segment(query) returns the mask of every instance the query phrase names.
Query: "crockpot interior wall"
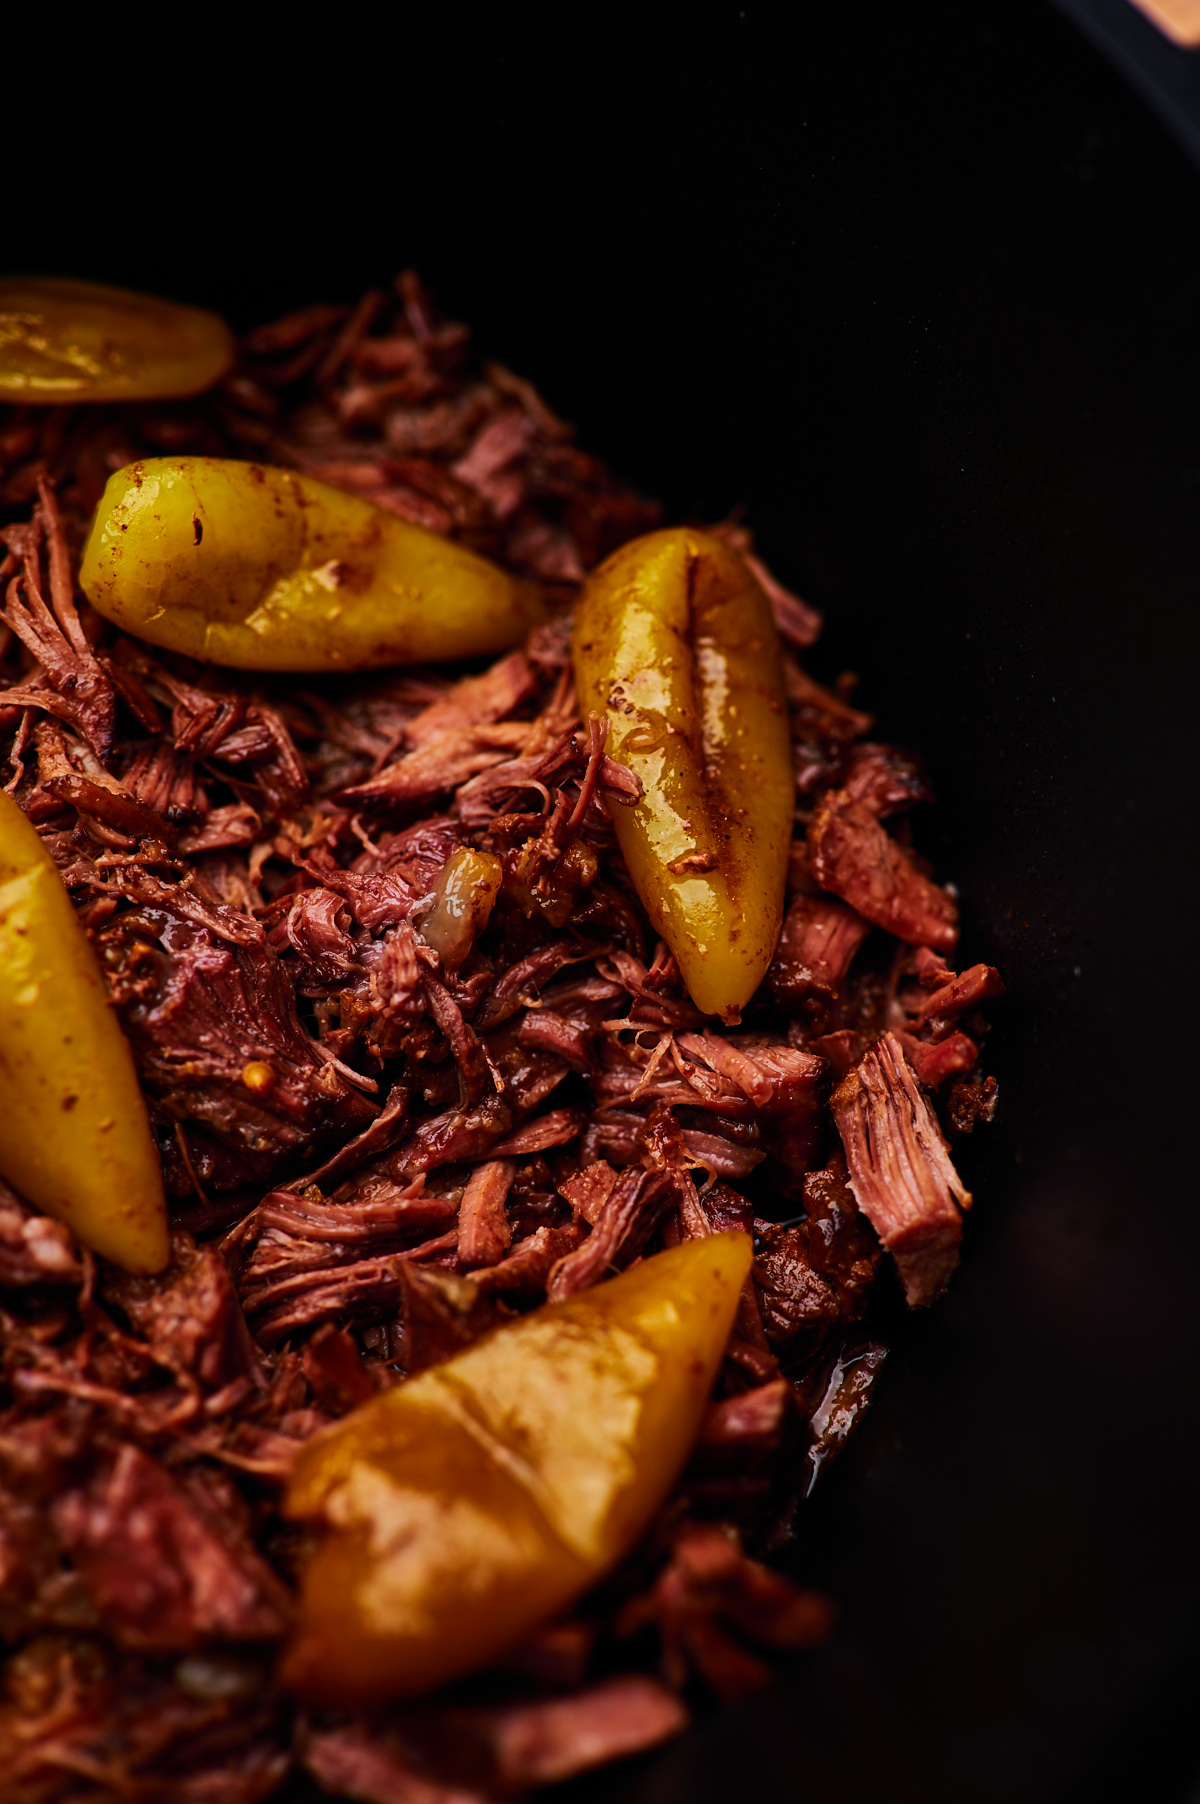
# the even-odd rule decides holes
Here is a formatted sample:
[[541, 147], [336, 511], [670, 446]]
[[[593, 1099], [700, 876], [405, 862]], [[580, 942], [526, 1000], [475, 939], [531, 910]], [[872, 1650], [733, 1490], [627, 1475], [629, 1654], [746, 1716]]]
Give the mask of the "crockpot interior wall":
[[584, 439], [678, 514], [711, 520], [743, 505], [768, 559], [829, 617], [816, 675], [854, 668], [882, 732], [926, 753], [940, 798], [923, 845], [965, 896], [965, 954], [1001, 963], [1009, 986], [988, 1056], [1004, 1091], [1000, 1119], [962, 1158], [979, 1199], [959, 1279], [933, 1312], [903, 1324], [873, 1416], [804, 1516], [792, 1566], [841, 1601], [843, 1627], [827, 1650], [785, 1672], [771, 1692], [653, 1759], [574, 1787], [573, 1797], [655, 1804], [802, 1796], [816, 1804], [970, 1804], [1184, 1796], [1193, 1760], [1200, 1590], [1196, 1545], [1197, 1222], [1189, 1067], [1195, 1006], [1193, 769], [1200, 533], [1200, 187], [1180, 152], [1060, 16], [1038, 3], [790, 8], [749, 3], [687, 11], [510, 9], [352, 14], [333, 37], [287, 38], [268, 15], [149, 65], [136, 102], [115, 112], [79, 69], [53, 109], [29, 115], [43, 175], [12, 173], [4, 257], [11, 266], [103, 278], [218, 306], [240, 326], [315, 298], [343, 298], [414, 263], [490, 352], [533, 378]]

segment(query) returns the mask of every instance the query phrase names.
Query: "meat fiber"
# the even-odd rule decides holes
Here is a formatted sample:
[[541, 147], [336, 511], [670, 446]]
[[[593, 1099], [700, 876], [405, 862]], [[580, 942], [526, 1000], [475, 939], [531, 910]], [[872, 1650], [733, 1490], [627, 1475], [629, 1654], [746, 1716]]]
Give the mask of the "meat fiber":
[[914, 945], [927, 945], [942, 951], [951, 950], [957, 941], [957, 910], [952, 899], [918, 870], [903, 848], [889, 836], [870, 809], [844, 790], [830, 792], [820, 805], [809, 828], [808, 841], [813, 874], [820, 886], [840, 897], [867, 920]]
[[960, 1210], [969, 1208], [972, 1200], [955, 1171], [942, 1132], [894, 1035], [886, 1034], [872, 1047], [834, 1093], [831, 1106], [846, 1154], [850, 1187], [859, 1206], [895, 1260], [910, 1305], [927, 1304], [943, 1290], [958, 1261], [962, 1227]]
[[290, 1618], [289, 1600], [280, 1579], [243, 1540], [232, 1533], [229, 1518], [199, 1504], [162, 1467], [127, 1442], [108, 1469], [102, 1468], [87, 1488], [67, 1491], [53, 1506], [54, 1525], [112, 1636], [120, 1646], [156, 1651], [187, 1650], [203, 1639], [265, 1641], [282, 1634]]
[[789, 905], [768, 977], [775, 997], [784, 1008], [794, 1008], [812, 994], [835, 997], [855, 955], [870, 929], [870, 923], [854, 910], [826, 896], [800, 894]]

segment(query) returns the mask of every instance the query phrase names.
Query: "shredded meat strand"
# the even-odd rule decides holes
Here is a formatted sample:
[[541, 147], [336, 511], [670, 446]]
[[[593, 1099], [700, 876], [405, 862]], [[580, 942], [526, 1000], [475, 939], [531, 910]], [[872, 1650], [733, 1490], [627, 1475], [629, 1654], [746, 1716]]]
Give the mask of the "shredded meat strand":
[[832, 1099], [832, 1109], [846, 1154], [851, 1188], [858, 1204], [894, 1258], [910, 1305], [929, 1304], [944, 1288], [958, 1261], [961, 1232], [961, 1209], [969, 1208], [972, 1200], [951, 1162], [946, 1142], [894, 1035], [885, 1034], [842, 1082]]

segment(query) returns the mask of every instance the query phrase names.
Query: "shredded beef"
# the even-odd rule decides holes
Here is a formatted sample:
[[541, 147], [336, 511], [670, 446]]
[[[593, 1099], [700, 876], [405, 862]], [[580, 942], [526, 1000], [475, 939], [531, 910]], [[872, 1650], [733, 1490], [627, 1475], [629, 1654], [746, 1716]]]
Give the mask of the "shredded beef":
[[78, 1248], [72, 1235], [62, 1224], [35, 1213], [5, 1184], [0, 1180], [0, 1287], [6, 1289], [46, 1283], [80, 1283], [83, 1273]]
[[872, 1047], [834, 1093], [832, 1107], [849, 1166], [849, 1183], [858, 1204], [894, 1258], [910, 1304], [927, 1304], [943, 1289], [957, 1263], [961, 1232], [960, 1209], [969, 1208], [972, 1200], [953, 1167], [939, 1126], [894, 1035], [886, 1034]]
[[[764, 568], [743, 525], [716, 527], [764, 587], [783, 638], [799, 807], [783, 929], [767, 980], [734, 1033], [700, 1014], [644, 914], [616, 846], [614, 815], [639, 801], [641, 782], [607, 753], [603, 723], [580, 719], [570, 674], [570, 605], [586, 572], [660, 516], [585, 452], [526, 381], [474, 358], [466, 328], [441, 320], [411, 271], [351, 308], [315, 306], [249, 334], [231, 377], [209, 398], [139, 409], [0, 409], [0, 747], [6, 787], [41, 834], [95, 948], [140, 1073], [172, 1203], [172, 1263], [155, 1279], [116, 1271], [0, 1184], [0, 1755], [12, 1804], [113, 1804], [131, 1798], [250, 1804], [280, 1795], [302, 1770], [332, 1795], [397, 1804], [481, 1804], [658, 1744], [712, 1698], [737, 1700], [768, 1680], [770, 1649], [812, 1647], [829, 1631], [831, 1607], [760, 1562], [795, 1529], [804, 1498], [866, 1407], [884, 1357], [874, 1298], [889, 1253], [912, 1304], [931, 1301], [956, 1263], [968, 1197], [943, 1140], [992, 1118], [997, 1086], [980, 1069], [984, 1005], [1003, 989], [992, 966], [953, 970], [957, 907], [914, 851], [908, 816], [931, 792], [912, 757], [866, 739], [872, 719], [799, 666], [822, 618]], [[643, 1546], [597, 1593], [461, 1693], [385, 1714], [303, 1715], [272, 1678], [306, 1544], [278, 1515], [279, 1490], [307, 1438], [390, 1385], [450, 1357], [518, 1312], [579, 1293], [655, 1250], [732, 1226], [754, 1234], [755, 1263], [689, 1466]], [[90, 514], [113, 468], [165, 449], [284, 462], [466, 543], [542, 586], [549, 621], [491, 665], [288, 681], [220, 671], [151, 650], [100, 620], [77, 594], [73, 574]], [[498, 900], [438, 955], [423, 937], [439, 874], [461, 846], [489, 852], [504, 869]]]
[[394, 1740], [406, 1745], [418, 1761], [447, 1761], [445, 1750], [451, 1747], [450, 1770], [487, 1796], [521, 1794], [531, 1787], [555, 1783], [605, 1763], [649, 1749], [678, 1734], [688, 1721], [688, 1712], [677, 1692], [650, 1675], [626, 1674], [573, 1690], [570, 1694], [488, 1705], [429, 1710], [421, 1718], [402, 1720]]
[[475, 1167], [464, 1189], [459, 1211], [457, 1255], [464, 1268], [494, 1265], [500, 1260], [511, 1241], [512, 1233], [505, 1205], [507, 1195], [512, 1183], [515, 1167], [512, 1158], [497, 1158]]
[[868, 921], [913, 944], [950, 950], [957, 941], [957, 911], [951, 898], [918, 870], [904, 849], [886, 833], [873, 812], [847, 790], [829, 792], [816, 811], [808, 835], [813, 874], [821, 887], [839, 896]]
[[862, 1313], [880, 1258], [880, 1249], [858, 1209], [846, 1178], [845, 1161], [838, 1159], [826, 1170], [804, 1176], [805, 1220], [791, 1225], [759, 1224], [759, 1244], [754, 1270], [761, 1318], [768, 1343], [777, 1351], [793, 1345], [802, 1333], [815, 1345], [832, 1325], [853, 1320]]
[[205, 1508], [141, 1449], [126, 1443], [85, 1489], [67, 1491], [53, 1506], [54, 1527], [118, 1645], [160, 1651], [189, 1649], [202, 1639], [262, 1641], [280, 1635], [291, 1615], [284, 1586], [254, 1551], [231, 1532], [231, 1523]]
[[651, 1591], [625, 1607], [620, 1626], [626, 1635], [652, 1624], [659, 1634], [661, 1668], [668, 1679], [681, 1686], [692, 1669], [723, 1699], [732, 1703], [762, 1687], [768, 1671], [760, 1657], [744, 1644], [749, 1641], [763, 1647], [801, 1649], [820, 1643], [831, 1626], [831, 1608], [823, 1598], [799, 1591], [779, 1575], [743, 1554], [736, 1535], [713, 1524], [685, 1526], [676, 1536], [672, 1554]]
[[395, 1733], [355, 1728], [328, 1729], [309, 1736], [303, 1744], [302, 1756], [305, 1767], [327, 1793], [363, 1804], [486, 1804], [480, 1793], [430, 1779], [415, 1768]]
[[788, 907], [769, 977], [774, 994], [784, 1008], [796, 1006], [810, 994], [836, 995], [862, 942], [870, 929], [870, 923], [850, 908], [824, 896], [800, 894]]

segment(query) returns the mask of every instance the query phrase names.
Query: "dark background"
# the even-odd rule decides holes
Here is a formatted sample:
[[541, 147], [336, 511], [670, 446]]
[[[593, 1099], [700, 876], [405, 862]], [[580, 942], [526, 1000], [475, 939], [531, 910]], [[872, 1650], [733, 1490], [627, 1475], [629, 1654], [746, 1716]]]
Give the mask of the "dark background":
[[1200, 1798], [1200, 1559], [1197, 1554], [1198, 1203], [1193, 1174], [1197, 603], [1200, 598], [1200, 186], [1182, 152], [1068, 20], [1040, 2], [771, 5], [636, 9], [616, 5], [347, 9], [299, 26], [300, 13], [198, 14], [189, 39], [159, 41], [152, 12], [50, 31], [7, 66], [4, 261], [13, 268], [80, 274], [214, 304], [241, 326], [314, 298], [344, 298], [412, 263], [493, 354], [535, 379], [586, 440], [676, 513], [714, 519], [742, 503], [770, 562], [829, 616], [815, 674], [853, 668], [884, 732], [925, 750], [940, 794], [922, 843], [965, 895], [965, 954], [995, 960], [1010, 984], [991, 1047], [1003, 1111], [962, 1160], [978, 1198], [960, 1275], [946, 1300], [906, 1325], [865, 1428], [803, 1518], [794, 1569], [841, 1601], [842, 1624], [827, 1650], [785, 1672], [772, 1692], [655, 1758], [575, 1787], [571, 1797], [662, 1804], [802, 1798], [816, 1804], [1036, 1804]]

